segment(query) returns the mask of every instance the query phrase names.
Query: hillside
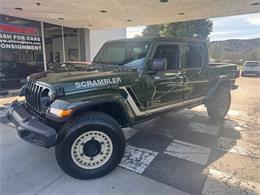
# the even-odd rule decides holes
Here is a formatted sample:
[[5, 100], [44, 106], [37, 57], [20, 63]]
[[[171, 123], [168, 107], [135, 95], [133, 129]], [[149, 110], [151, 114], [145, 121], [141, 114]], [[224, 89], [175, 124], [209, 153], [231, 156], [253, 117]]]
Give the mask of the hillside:
[[239, 40], [235, 39], [231, 40], [219, 41], [214, 41], [209, 43], [209, 48], [210, 58], [214, 59], [217, 61], [224, 61], [238, 64], [244, 61], [251, 60], [260, 60], [260, 38], [255, 38], [257, 39]]

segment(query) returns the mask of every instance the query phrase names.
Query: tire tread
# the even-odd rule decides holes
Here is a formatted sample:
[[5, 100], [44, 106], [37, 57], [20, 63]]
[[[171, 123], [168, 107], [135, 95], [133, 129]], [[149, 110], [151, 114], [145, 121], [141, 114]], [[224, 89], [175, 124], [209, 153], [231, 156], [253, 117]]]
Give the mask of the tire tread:
[[[114, 169], [120, 162], [123, 156], [125, 149], [125, 141], [123, 133], [120, 126], [115, 119], [108, 115], [104, 113], [98, 112], [87, 112], [89, 113], [84, 113], [73, 118], [71, 120], [64, 124], [60, 131], [61, 137], [60, 137], [63, 141], [58, 144], [55, 148], [55, 153], [57, 161], [62, 170], [72, 177], [79, 179], [90, 179], [99, 177], [104, 175], [108, 173]], [[80, 171], [80, 168], [74, 169], [70, 167], [68, 162], [64, 159], [68, 159], [69, 151], [67, 142], [76, 131], [87, 125], [99, 125], [108, 127], [116, 138], [115, 137], [118, 147], [116, 150], [119, 154], [116, 154], [115, 158], [111, 164], [106, 170], [102, 169], [103, 170], [97, 170], [101, 168], [98, 168], [96, 170], [92, 170], [88, 173], [84, 170]]]

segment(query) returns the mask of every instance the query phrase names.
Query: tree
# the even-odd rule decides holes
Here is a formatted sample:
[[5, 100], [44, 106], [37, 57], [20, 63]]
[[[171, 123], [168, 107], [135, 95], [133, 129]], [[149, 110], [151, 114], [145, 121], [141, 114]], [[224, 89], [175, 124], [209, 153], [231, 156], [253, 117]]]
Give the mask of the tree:
[[204, 19], [200, 19], [202, 20], [197, 20], [182, 22], [165, 24], [153, 25], [149, 25], [143, 30], [142, 35], [144, 37], [169, 37], [188, 38], [197, 37], [203, 39], [207, 39], [209, 34], [212, 30], [212, 23], [210, 20]]
[[162, 29], [162, 25], [149, 25], [143, 30], [142, 35], [144, 37], [160, 37], [160, 33]]

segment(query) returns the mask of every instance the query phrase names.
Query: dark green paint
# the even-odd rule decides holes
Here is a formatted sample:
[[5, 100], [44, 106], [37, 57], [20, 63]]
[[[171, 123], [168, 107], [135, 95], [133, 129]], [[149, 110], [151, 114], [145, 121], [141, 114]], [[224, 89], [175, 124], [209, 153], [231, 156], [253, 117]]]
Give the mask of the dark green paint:
[[[155, 116], [163, 112], [171, 110], [183, 109], [189, 106], [205, 103], [200, 100], [190, 103], [185, 103], [185, 101], [193, 100], [194, 98], [203, 97], [205, 101], [215, 90], [220, 83], [228, 81], [233, 86], [236, 78], [236, 65], [228, 65], [210, 66], [208, 63], [208, 54], [206, 42], [201, 40], [164, 38], [144, 38], [139, 39], [120, 40], [108, 42], [104, 45], [108, 45], [117, 42], [132, 43], [143, 41], [151, 43], [148, 52], [143, 61], [142, 66], [137, 69], [126, 68], [114, 66], [108, 66], [104, 68], [98, 68], [99, 65], [95, 64], [90, 66], [97, 67], [87, 71], [67, 72], [55, 73], [51, 72], [36, 74], [32, 75], [29, 79], [44, 83], [49, 86], [51, 86], [54, 90], [61, 87], [64, 89], [65, 95], [57, 98], [67, 102], [66, 107], [77, 105], [77, 110], [80, 106], [78, 105], [86, 106], [98, 104], [106, 102], [116, 102], [121, 105], [130, 120], [128, 125], [134, 124]], [[168, 70], [155, 72], [151, 72], [151, 65], [154, 53], [158, 45], [163, 44], [175, 44], [179, 45], [179, 68], [175, 70]], [[186, 60], [185, 46], [189, 43], [196, 43], [201, 44], [203, 52], [203, 59], [201, 67], [189, 69]], [[169, 109], [164, 109], [151, 113], [146, 113], [141, 116], [136, 116], [133, 109], [126, 100], [126, 96], [122, 92], [122, 87], [128, 89], [134, 94], [137, 107], [142, 112], [157, 108], [161, 108], [168, 105], [178, 104], [179, 106]], [[120, 83], [103, 86], [94, 86], [87, 88], [76, 88], [75, 85], [76, 82], [118, 78], [122, 78]]]

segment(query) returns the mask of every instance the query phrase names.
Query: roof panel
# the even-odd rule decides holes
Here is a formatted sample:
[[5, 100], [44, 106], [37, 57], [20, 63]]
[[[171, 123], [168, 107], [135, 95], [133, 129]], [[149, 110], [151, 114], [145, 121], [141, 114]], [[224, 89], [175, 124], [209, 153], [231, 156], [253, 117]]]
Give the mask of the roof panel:
[[[183, 21], [216, 17], [227, 16], [260, 12], [260, 5], [251, 5], [256, 3], [260, 3], [260, 0], [169, 0], [165, 3], [161, 3], [160, 0], [97, 0], [93, 1], [79, 0], [40, 0], [36, 2], [35, 0], [28, 0], [24, 1], [20, 0], [1, 0], [1, 13], [3, 14], [37, 20], [72, 27], [83, 27], [95, 29], [118, 28], [141, 25], [156, 24]], [[19, 8], [23, 8], [23, 10], [16, 10], [17, 6]], [[101, 10], [105, 10], [107, 13], [101, 13]], [[40, 6], [36, 4], [40, 2]], [[60, 18], [64, 18], [64, 20], [58, 19]]]

